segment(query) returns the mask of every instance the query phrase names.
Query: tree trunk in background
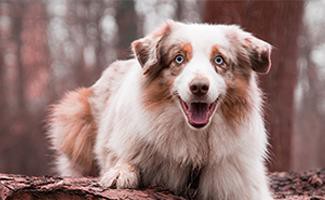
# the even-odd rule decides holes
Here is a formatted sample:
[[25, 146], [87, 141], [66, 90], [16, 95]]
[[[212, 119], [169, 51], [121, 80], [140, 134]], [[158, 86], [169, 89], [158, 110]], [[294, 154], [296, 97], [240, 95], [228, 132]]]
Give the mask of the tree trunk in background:
[[118, 41], [116, 47], [117, 55], [118, 59], [124, 59], [128, 58], [131, 54], [131, 50], [130, 45], [132, 41], [137, 39], [133, 37], [138, 34], [137, 27], [137, 15], [135, 9], [135, 4], [134, 0], [126, 0], [122, 1], [118, 1], [116, 7], [116, 16], [115, 16], [118, 28]]
[[267, 98], [265, 105], [266, 117], [266, 127], [270, 134], [271, 154], [270, 170], [288, 170], [291, 166], [291, 157], [293, 125], [294, 99], [294, 90], [296, 85], [297, 75], [297, 60], [298, 52], [297, 39], [302, 21], [303, 7], [303, 1], [246, 1], [228, 1], [224, 2], [214, 1], [207, 1], [203, 18], [205, 22], [216, 23], [239, 24], [246, 30], [263, 39], [271, 43], [274, 47], [272, 58], [272, 68], [269, 74], [265, 77], [261, 77], [262, 81], [261, 85]]
[[301, 64], [299, 66], [299, 96], [297, 100], [295, 118], [295, 130], [293, 154], [293, 169], [296, 171], [302, 171], [302, 170], [319, 168], [319, 166], [325, 166], [324, 146], [325, 142], [323, 134], [325, 129], [324, 123], [323, 122], [325, 118], [321, 108], [320, 108], [323, 102], [324, 86], [325, 81], [322, 77], [322, 72], [312, 58], [315, 47], [324, 42], [316, 39], [318, 37], [313, 36], [312, 30], [309, 30], [307, 23], [301, 30], [300, 55]]
[[94, 72], [93, 73], [92, 79], [97, 79], [105, 68], [107, 67], [108, 63], [106, 63], [105, 58], [104, 50], [103, 46], [104, 44], [103, 43], [101, 23], [102, 18], [104, 15], [105, 10], [106, 6], [103, 0], [95, 2], [99, 5], [99, 7], [95, 17], [94, 22], [96, 25], [96, 31], [97, 39], [95, 47], [95, 53], [96, 59], [94, 64], [95, 68]]
[[[1, 124], [0, 127], [1, 142], [0, 149], [0, 172], [32, 174], [36, 175], [49, 173], [49, 168], [48, 145], [45, 137], [44, 130], [45, 109], [39, 109], [45, 106], [48, 97], [47, 88], [47, 78], [49, 73], [49, 64], [48, 60], [49, 56], [47, 49], [47, 32], [46, 9], [42, 1], [35, 0], [26, 2], [14, 1], [7, 2], [8, 10], [8, 17], [12, 24], [12, 28], [7, 31], [10, 36], [5, 43], [1, 43], [0, 46], [4, 45], [5, 52], [1, 52], [0, 67], [0, 77], [4, 78], [2, 73], [5, 71], [6, 80], [0, 80], [0, 94], [2, 101], [6, 100], [5, 105], [6, 109], [1, 108], [0, 113]], [[32, 156], [33, 159], [26, 159]], [[14, 94], [11, 97], [10, 93]]]
[[14, 10], [13, 23], [13, 39], [16, 43], [15, 42], [16, 52], [15, 50], [17, 64], [16, 62], [17, 74], [17, 83], [16, 81], [17, 89], [17, 95], [18, 109], [22, 116], [23, 117], [26, 113], [26, 106], [25, 108], [26, 99], [24, 87], [26, 83], [25, 76], [25, 71], [23, 67], [22, 54], [22, 48], [23, 44], [22, 39], [23, 19], [23, 15], [25, 11], [25, 4], [23, 3], [15, 3], [13, 7], [14, 7], [13, 12]]
[[[0, 98], [0, 108], [1, 112], [6, 112], [7, 103], [6, 100], [7, 100], [5, 91], [5, 87], [4, 63], [4, 49], [1, 44], [1, 39], [3, 38], [0, 38]], [[5, 116], [1, 115], [0, 116], [0, 120], [1, 122], [5, 120]], [[3, 123], [0, 123], [0, 130], [2, 130]]]

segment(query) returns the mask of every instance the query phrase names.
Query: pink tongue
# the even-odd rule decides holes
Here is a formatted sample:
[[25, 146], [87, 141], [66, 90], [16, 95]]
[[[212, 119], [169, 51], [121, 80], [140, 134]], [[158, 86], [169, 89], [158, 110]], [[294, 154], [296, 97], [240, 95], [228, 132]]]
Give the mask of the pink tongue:
[[208, 115], [209, 111], [208, 104], [206, 103], [191, 103], [190, 106], [189, 110], [190, 116], [189, 114], [190, 122], [191, 124], [196, 126], [204, 125], [208, 123], [209, 117]]

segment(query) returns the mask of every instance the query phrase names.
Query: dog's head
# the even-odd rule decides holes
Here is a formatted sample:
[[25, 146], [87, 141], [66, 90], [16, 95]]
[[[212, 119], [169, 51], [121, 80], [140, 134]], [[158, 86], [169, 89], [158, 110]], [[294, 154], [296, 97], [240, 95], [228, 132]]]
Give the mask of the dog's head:
[[251, 78], [255, 72], [264, 74], [269, 71], [271, 64], [270, 57], [271, 45], [261, 40], [242, 30], [237, 26], [231, 25], [185, 24], [173, 21], [169, 21], [149, 35], [132, 43], [132, 48], [135, 55], [143, 69], [143, 74], [145, 81], [144, 90], [144, 105], [151, 109], [164, 106], [166, 102], [178, 105], [190, 127], [195, 129], [207, 127], [216, 110], [220, 111], [224, 116], [230, 120], [238, 118], [248, 107], [248, 92]]

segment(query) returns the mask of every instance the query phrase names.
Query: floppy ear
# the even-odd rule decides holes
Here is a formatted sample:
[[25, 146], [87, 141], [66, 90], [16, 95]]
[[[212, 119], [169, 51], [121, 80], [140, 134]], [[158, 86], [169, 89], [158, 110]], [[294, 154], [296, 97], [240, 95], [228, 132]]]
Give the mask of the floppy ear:
[[153, 70], [156, 66], [160, 64], [160, 44], [163, 38], [169, 34], [171, 30], [171, 27], [174, 22], [172, 21], [168, 21], [146, 37], [133, 41], [131, 45], [132, 46], [132, 50], [143, 69], [143, 73], [146, 74]]
[[271, 53], [272, 47], [270, 44], [247, 33], [248, 34], [245, 34], [243, 44], [244, 48], [248, 51], [248, 55], [250, 63], [252, 69], [258, 73], [264, 74], [268, 73], [271, 67]]
[[257, 72], [263, 74], [267, 74], [269, 71], [271, 67], [271, 50], [272, 48], [270, 44], [249, 34], [244, 38], [244, 48], [246, 48], [247, 49], [250, 62], [252, 69]]

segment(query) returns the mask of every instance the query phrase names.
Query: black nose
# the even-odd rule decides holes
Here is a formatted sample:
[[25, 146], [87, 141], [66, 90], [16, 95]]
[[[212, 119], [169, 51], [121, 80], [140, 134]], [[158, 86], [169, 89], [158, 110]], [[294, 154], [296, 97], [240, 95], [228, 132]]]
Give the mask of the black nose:
[[208, 79], [204, 78], [196, 78], [192, 80], [189, 87], [190, 87], [190, 91], [193, 92], [191, 93], [197, 96], [202, 96], [206, 95], [209, 89], [209, 83]]

